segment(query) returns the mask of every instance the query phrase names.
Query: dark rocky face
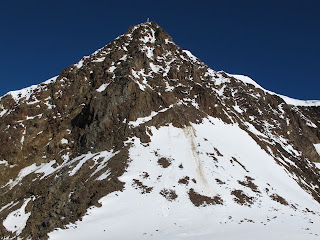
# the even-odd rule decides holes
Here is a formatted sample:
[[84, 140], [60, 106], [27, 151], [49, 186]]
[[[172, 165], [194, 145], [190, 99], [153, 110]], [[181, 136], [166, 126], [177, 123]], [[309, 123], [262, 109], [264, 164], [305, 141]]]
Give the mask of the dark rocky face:
[[[0, 160], [6, 160], [6, 164], [0, 164], [0, 208], [14, 201], [19, 204], [7, 206], [0, 214], [0, 220], [6, 219], [7, 214], [22, 206], [24, 199], [33, 198], [26, 208], [32, 213], [21, 235], [22, 238], [45, 239], [48, 232], [80, 219], [91, 205], [97, 205], [100, 198], [114, 191], [122, 190], [124, 183], [117, 178], [124, 173], [128, 163], [128, 151], [130, 145], [125, 144], [127, 138], [137, 136], [144, 144], [150, 141], [147, 126], [154, 126], [158, 127], [170, 124], [181, 128], [202, 121], [203, 117], [210, 116], [221, 119], [228, 124], [237, 124], [244, 130], [269, 154], [295, 176], [302, 188], [311, 193], [314, 198], [320, 202], [320, 187], [319, 172], [312, 162], [320, 162], [320, 158], [312, 144], [320, 143], [320, 107], [299, 107], [288, 105], [280, 98], [239, 80], [223, 72], [215, 72], [175, 44], [167, 33], [154, 22], [149, 22], [137, 26], [131, 27], [128, 32], [94, 53], [62, 71], [60, 75], [49, 83], [43, 83], [31, 90], [30, 94], [14, 97], [10, 93], [1, 98], [0, 105], [1, 118], [0, 125]], [[33, 172], [21, 178], [21, 170], [32, 165], [34, 169], [52, 161], [53, 172], [43, 177], [43, 173]], [[190, 191], [190, 198], [200, 206], [203, 202], [218, 204], [222, 203], [219, 196], [211, 199]], [[78, 163], [71, 160], [91, 152], [91, 158], [83, 164], [76, 175], [70, 175], [70, 171], [76, 167]], [[115, 153], [102, 169], [98, 169], [94, 162], [102, 161], [101, 150]], [[136, 127], [129, 122], [148, 116], [153, 112], [161, 112], [156, 116]], [[15, 237], [0, 224], [0, 236]], [[106, 171], [110, 172], [109, 178], [96, 181]], [[243, 199], [242, 193], [234, 192], [236, 198]], [[290, 146], [298, 152], [290, 151], [285, 147]], [[254, 134], [253, 127], [262, 134]]]

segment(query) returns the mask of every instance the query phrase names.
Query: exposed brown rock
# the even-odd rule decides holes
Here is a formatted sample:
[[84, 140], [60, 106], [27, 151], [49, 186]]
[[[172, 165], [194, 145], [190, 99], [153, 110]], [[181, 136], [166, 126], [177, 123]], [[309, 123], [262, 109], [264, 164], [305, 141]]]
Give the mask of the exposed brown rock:
[[149, 187], [145, 185], [140, 181], [136, 179], [134, 179], [132, 184], [136, 189], [140, 189], [142, 195], [143, 194], [150, 193], [153, 189], [153, 187]]
[[250, 206], [254, 203], [255, 199], [254, 197], [251, 197], [247, 195], [241, 190], [233, 190], [230, 194], [235, 196], [234, 201], [237, 203], [241, 205], [245, 205]]
[[174, 190], [170, 189], [163, 189], [160, 191], [160, 195], [161, 195], [167, 199], [168, 201], [172, 201], [176, 199], [178, 196]]
[[163, 157], [159, 159], [158, 160], [158, 164], [162, 166], [164, 168], [166, 168], [170, 166], [171, 164], [171, 159], [168, 159]]
[[200, 207], [200, 206], [215, 205], [220, 204], [218, 205], [223, 205], [223, 201], [221, 197], [219, 195], [211, 197], [205, 196], [200, 194], [196, 192], [195, 192], [193, 188], [191, 188], [188, 193], [191, 201], [195, 206]]

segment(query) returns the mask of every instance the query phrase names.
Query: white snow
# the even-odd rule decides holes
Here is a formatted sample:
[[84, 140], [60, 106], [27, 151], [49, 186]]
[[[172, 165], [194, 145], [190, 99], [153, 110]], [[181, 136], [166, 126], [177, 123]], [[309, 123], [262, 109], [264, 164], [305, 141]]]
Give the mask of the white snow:
[[320, 143], [318, 144], [314, 144], [314, 146], [318, 154], [320, 155]]
[[16, 180], [11, 180], [6, 184], [10, 186], [10, 190], [11, 189], [16, 185], [26, 176], [33, 172], [37, 169], [36, 164], [33, 164], [29, 166], [24, 168], [21, 170], [20, 171], [18, 175], [15, 179]]
[[135, 78], [139, 79], [140, 78], [138, 74], [135, 70], [131, 69], [132, 74], [134, 77]]
[[89, 154], [83, 155], [82, 154], [81, 158], [79, 158], [80, 160], [76, 166], [69, 172], [70, 177], [71, 176], [75, 175], [85, 162], [90, 159], [96, 155], [98, 154], [87, 153]]
[[[211, 82], [212, 80], [215, 84], [216, 85], [220, 85], [224, 83], [229, 83], [230, 81], [230, 79], [229, 78], [225, 78], [220, 75], [222, 74], [215, 74], [217, 73], [213, 70], [209, 68], [208, 67], [207, 71], [204, 76], [210, 76], [211, 78]], [[221, 87], [223, 88], [226, 86], [224, 85]], [[217, 90], [216, 90], [217, 92], [219, 91]], [[216, 78], [217, 77], [219, 78]]]
[[136, 127], [144, 123], [149, 121], [155, 116], [159, 113], [157, 112], [152, 111], [150, 115], [146, 117], [143, 117], [139, 118], [135, 121], [130, 121], [129, 124], [130, 125], [134, 127]]
[[25, 228], [27, 221], [31, 214], [31, 212], [27, 213], [25, 212], [25, 208], [29, 202], [33, 198], [30, 198], [26, 199], [21, 207], [21, 208], [18, 209], [10, 213], [3, 222], [3, 226], [9, 231], [14, 233], [15, 231], [17, 235], [21, 233], [24, 228]]
[[111, 83], [104, 83], [106, 84], [102, 84], [96, 91], [101, 93], [101, 92], [105, 91], [105, 90], [109, 85]]
[[294, 107], [293, 109], [298, 115], [299, 113], [300, 118], [304, 120], [305, 121], [307, 126], [314, 128], [317, 128], [317, 125], [316, 125], [309, 119], [296, 107]]
[[43, 114], [39, 114], [35, 116], [33, 116], [29, 117], [31, 116], [26, 116], [26, 120], [32, 120], [37, 117], [40, 118], [44, 115]]
[[144, 52], [145, 52], [147, 57], [150, 59], [154, 58], [153, 57], [153, 51], [154, 49], [150, 47], [144, 45], [144, 47], [143, 45], [141, 49], [143, 53]]
[[[37, 85], [33, 85], [29, 87], [20, 90], [12, 91], [11, 91], [4, 95], [4, 96], [11, 95], [14, 100], [18, 103], [20, 100], [21, 99], [29, 100], [31, 96], [36, 89], [43, 89], [49, 84], [55, 82], [58, 76], [56, 76], [54, 77], [49, 79], [42, 83]], [[2, 98], [1, 96], [0, 100]]]
[[[32, 173], [41, 174], [40, 179], [42, 179], [51, 174], [55, 173], [61, 169], [65, 167], [73, 168], [69, 172], [69, 176], [74, 176], [87, 160], [93, 159], [96, 163], [94, 164], [99, 164], [96, 170], [92, 176], [100, 171], [105, 165], [110, 158], [117, 154], [117, 152], [113, 153], [111, 150], [111, 152], [105, 151], [93, 154], [89, 151], [87, 154], [83, 154], [71, 160], [70, 161], [69, 153], [61, 157], [64, 161], [63, 163], [55, 167], [52, 167], [57, 163], [55, 159], [47, 163], [42, 163], [41, 165], [37, 166], [35, 163], [20, 170], [19, 174], [18, 174], [14, 180], [11, 179], [6, 185], [11, 189], [22, 181], [24, 177]], [[104, 158], [104, 161], [98, 163], [96, 160], [100, 158]]]
[[241, 75], [227, 74], [229, 75], [239, 80], [240, 80], [245, 83], [254, 85], [257, 88], [261, 88], [262, 90], [262, 87], [249, 77], [247, 76]]
[[153, 34], [153, 36], [147, 35], [149, 36], [145, 36], [139, 40], [145, 43], [154, 43], [155, 42], [155, 38]]
[[42, 174], [41, 179], [42, 179], [58, 170], [59, 168], [60, 167], [54, 168], [53, 165], [56, 164], [56, 160], [52, 160], [48, 163], [43, 163], [38, 167], [35, 168], [34, 173], [37, 173]]
[[114, 70], [118, 67], [112, 66], [108, 69], [108, 72], [114, 72]]
[[195, 62], [197, 62], [197, 58], [188, 50], [183, 50], [183, 52], [187, 54], [190, 59]]
[[61, 141], [61, 144], [68, 144], [70, 142], [68, 140], [63, 138]]
[[35, 100], [31, 102], [27, 102], [28, 105], [33, 105], [39, 103], [40, 103], [40, 101], [36, 99], [37, 100]]
[[25, 138], [26, 133], [26, 129], [25, 127], [23, 134], [22, 132], [22, 137], [20, 141], [22, 146], [23, 146]]
[[151, 62], [150, 63], [150, 68], [151, 68], [153, 72], [158, 73], [160, 69], [160, 66], [156, 65]]
[[13, 201], [9, 203], [4, 206], [0, 209], [0, 213], [4, 210], [9, 207], [13, 207], [19, 203], [20, 202], [15, 202]]
[[243, 110], [237, 105], [236, 104], [233, 108], [238, 112], [241, 114], [242, 112], [243, 114]]
[[[156, 39], [155, 36], [155, 32], [150, 26], [146, 25], [143, 26], [145, 26], [149, 29], [147, 30], [146, 31], [147, 33], [148, 34], [139, 40], [145, 43], [155, 43]], [[148, 30], [150, 31], [148, 32], [147, 32]]]
[[166, 88], [165, 92], [166, 90], [166, 92], [170, 92], [174, 90], [176, 88], [174, 86], [170, 86], [168, 82], [165, 82]]
[[297, 106], [320, 106], [320, 100], [300, 100], [291, 98], [283, 95], [277, 94], [275, 94], [281, 97], [287, 104]]
[[98, 58], [92, 61], [93, 62], [103, 62], [105, 59], [105, 57], [100, 57], [102, 58]]
[[[94, 176], [104, 168], [106, 167], [108, 161], [113, 157], [119, 153], [119, 151], [118, 151], [114, 153], [106, 151], [102, 152], [92, 160], [96, 161], [100, 158], [104, 158], [103, 159], [99, 164], [99, 165], [96, 170], [92, 173], [90, 177]], [[101, 180], [105, 179], [109, 176], [110, 172], [108, 170], [104, 172], [95, 180]]]
[[25, 100], [28, 100], [33, 92], [38, 86], [39, 85], [34, 85], [29, 87], [28, 87], [21, 90], [13, 91], [12, 91], [7, 94], [10, 94], [15, 101], [18, 102], [20, 99], [25, 98], [27, 99]]
[[0, 164], [4, 164], [5, 166], [9, 166], [9, 163], [5, 160], [0, 160]]
[[136, 127], [151, 120], [152, 118], [160, 113], [164, 112], [173, 107], [173, 105], [171, 105], [167, 108], [162, 109], [157, 112], [152, 111], [150, 115], [145, 117], [138, 118], [138, 119], [134, 121], [130, 121], [128, 124], [129, 126]]
[[[134, 80], [138, 85], [140, 89], [140, 90], [145, 91], [145, 90], [147, 87], [151, 89], [153, 88], [148, 84], [147, 77], [152, 77], [152, 73], [146, 74], [145, 75], [144, 69], [142, 69], [139, 71], [138, 72], [132, 69], [131, 70], [132, 74], [134, 78], [134, 79], [130, 76], [132, 80]], [[139, 81], [142, 80], [142, 83]]]
[[82, 69], [83, 65], [85, 57], [78, 62], [79, 63], [74, 64], [76, 68], [80, 69], [81, 67]]
[[4, 116], [8, 111], [8, 110], [3, 108], [3, 109], [0, 113], [0, 118]]
[[127, 55], [125, 55], [118, 60], [120, 61], [126, 61], [127, 59]]

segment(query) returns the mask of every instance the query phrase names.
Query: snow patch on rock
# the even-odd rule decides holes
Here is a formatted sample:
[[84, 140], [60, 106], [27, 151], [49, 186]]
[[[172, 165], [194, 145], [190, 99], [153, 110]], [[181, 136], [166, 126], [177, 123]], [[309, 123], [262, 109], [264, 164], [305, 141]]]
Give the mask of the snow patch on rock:
[[19, 235], [25, 227], [28, 219], [30, 217], [31, 213], [32, 212], [27, 213], [26, 214], [25, 209], [27, 205], [32, 199], [33, 198], [29, 198], [25, 200], [22, 206], [18, 209], [10, 213], [3, 222], [3, 226], [9, 231], [14, 233], [15, 231], [17, 235]]

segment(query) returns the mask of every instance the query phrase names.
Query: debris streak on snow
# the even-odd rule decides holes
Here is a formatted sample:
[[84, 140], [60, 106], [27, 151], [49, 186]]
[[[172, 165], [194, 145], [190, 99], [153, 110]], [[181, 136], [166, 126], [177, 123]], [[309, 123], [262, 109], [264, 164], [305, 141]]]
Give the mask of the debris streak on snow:
[[201, 160], [198, 155], [195, 143], [195, 135], [196, 135], [194, 127], [191, 125], [192, 126], [187, 126], [183, 129], [186, 137], [189, 140], [190, 146], [191, 151], [196, 164], [197, 173], [198, 177], [197, 179], [198, 179], [203, 188], [203, 192], [210, 196], [211, 195], [213, 195], [209, 184], [206, 178], [206, 176], [204, 172]]

